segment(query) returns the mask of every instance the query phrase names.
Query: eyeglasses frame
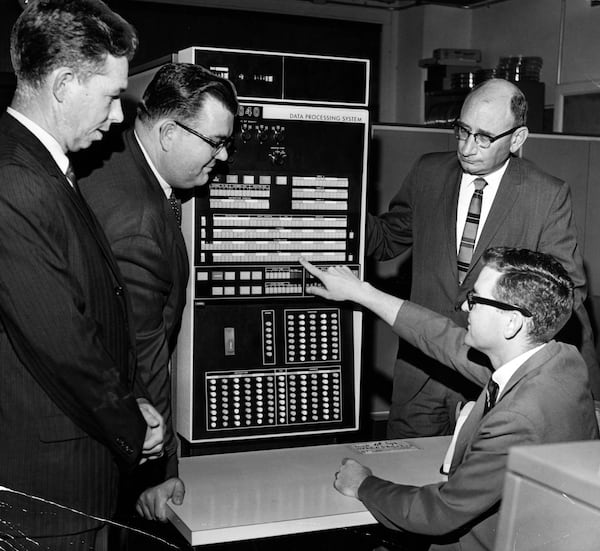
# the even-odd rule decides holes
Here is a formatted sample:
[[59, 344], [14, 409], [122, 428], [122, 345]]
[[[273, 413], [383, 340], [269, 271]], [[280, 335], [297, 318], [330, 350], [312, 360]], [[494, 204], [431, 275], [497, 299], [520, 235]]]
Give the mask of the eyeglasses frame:
[[[476, 144], [480, 147], [484, 149], [488, 149], [493, 143], [502, 138], [508, 136], [512, 134], [525, 125], [521, 125], [523, 124], [514, 127], [498, 135], [494, 136], [489, 136], [485, 134], [477, 133], [473, 133], [468, 130], [465, 126], [458, 121], [455, 121], [453, 124], [454, 133], [457, 140], [462, 141], [466, 141], [469, 136], [473, 136]], [[467, 133], [467, 138], [460, 138], [458, 134], [459, 130], [460, 129]], [[479, 142], [479, 139], [482, 137], [490, 141], [489, 145], [484, 145]]]
[[199, 132], [176, 120], [172, 120], [175, 124], [188, 132], [194, 135], [202, 140], [214, 149], [212, 156], [215, 157], [225, 148], [226, 148], [231, 144], [233, 140], [232, 136], [220, 141], [215, 140], [206, 136]]
[[466, 293], [466, 300], [469, 311], [471, 311], [474, 305], [477, 303], [494, 307], [506, 311], [517, 311], [526, 317], [533, 317], [533, 314], [528, 309], [487, 298], [476, 295], [472, 289]]

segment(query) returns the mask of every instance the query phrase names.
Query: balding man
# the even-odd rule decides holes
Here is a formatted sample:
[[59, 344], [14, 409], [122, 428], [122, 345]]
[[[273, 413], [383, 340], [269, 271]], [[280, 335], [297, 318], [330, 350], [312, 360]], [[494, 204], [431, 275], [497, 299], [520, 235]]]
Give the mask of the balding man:
[[[548, 174], [530, 162], [516, 156], [529, 135], [526, 125], [527, 103], [523, 94], [513, 83], [500, 79], [491, 79], [476, 87], [467, 97], [454, 127], [458, 152], [431, 153], [423, 156], [415, 164], [390, 204], [389, 212], [368, 218], [367, 254], [378, 260], [389, 260], [412, 247], [412, 284], [410, 300], [450, 318], [462, 327], [466, 327], [466, 314], [458, 308], [481, 271], [483, 250], [495, 246], [519, 247], [550, 254], [563, 264], [575, 285], [575, 313], [557, 338], [577, 345], [588, 365], [593, 393], [599, 395], [600, 377], [589, 319], [583, 304], [586, 296], [586, 281], [572, 213], [570, 193], [568, 184]], [[388, 437], [411, 437], [449, 434], [454, 429], [456, 405], [477, 395], [479, 390], [460, 376], [449, 372], [401, 339], [394, 371], [392, 402], [388, 424]]]

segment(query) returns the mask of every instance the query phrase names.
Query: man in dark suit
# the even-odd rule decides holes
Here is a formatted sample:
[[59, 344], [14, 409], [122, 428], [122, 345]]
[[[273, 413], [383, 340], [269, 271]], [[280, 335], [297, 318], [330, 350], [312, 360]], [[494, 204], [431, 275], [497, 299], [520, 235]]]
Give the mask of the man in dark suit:
[[[569, 187], [566, 183], [543, 172], [533, 164], [515, 156], [527, 138], [525, 97], [515, 85], [501, 79], [491, 79], [472, 91], [466, 99], [455, 127], [457, 152], [427, 154], [416, 162], [390, 206], [389, 213], [368, 217], [366, 253], [378, 260], [390, 259], [412, 248], [412, 273], [411, 300], [452, 319], [461, 326], [466, 326], [466, 315], [457, 308], [481, 272], [483, 251], [492, 246], [509, 246], [541, 251], [553, 255], [564, 265], [575, 285], [575, 309], [571, 321], [557, 338], [578, 346], [590, 371], [590, 380], [594, 394], [600, 397], [600, 371], [595, 354], [591, 325], [583, 303], [586, 297], [586, 280], [572, 212]], [[457, 404], [475, 396], [480, 391], [457, 374], [449, 373], [409, 344], [400, 340], [394, 375], [392, 401], [388, 423], [388, 437], [410, 437], [449, 434], [453, 431]], [[482, 190], [475, 189], [480, 181]]]
[[226, 162], [237, 104], [235, 90], [230, 82], [211, 73], [198, 65], [169, 63], [160, 68], [146, 89], [132, 130], [123, 133], [123, 146], [111, 152], [103, 166], [81, 182], [82, 192], [104, 228], [132, 298], [138, 366], [153, 402], [166, 421], [167, 431], [165, 461], [149, 464], [125, 490], [125, 513], [134, 506], [127, 507], [127, 500], [137, 500], [137, 511], [145, 518], [166, 521], [166, 500], [172, 498], [175, 503], [182, 503], [184, 488], [177, 469], [177, 444], [171, 420], [169, 361], [175, 345], [184, 304], [189, 269], [186, 248], [170, 198], [175, 189], [183, 190], [206, 184], [217, 160]]
[[[102, 524], [96, 519], [110, 517], [114, 512], [119, 469], [127, 470], [162, 453], [163, 425], [161, 417], [147, 401], [143, 384], [136, 384], [134, 348], [128, 326], [128, 300], [119, 270], [101, 229], [81, 197], [70, 173], [67, 152], [86, 148], [114, 123], [123, 120], [119, 96], [127, 84], [128, 63], [138, 42], [133, 28], [99, 0], [47, 0], [30, 4], [14, 24], [11, 40], [11, 54], [18, 84], [10, 107], [0, 121], [0, 354], [0, 485], [81, 511], [80, 515], [31, 500], [19, 507], [2, 507], [0, 531], [18, 547], [34, 540], [44, 549], [95, 549]], [[2, 493], [2, 501], [10, 503], [11, 495]]]
[[434, 543], [430, 549], [466, 549], [472, 551], [493, 549], [509, 448], [513, 446], [598, 439], [598, 430], [586, 366], [576, 347], [551, 340], [572, 314], [573, 285], [565, 269], [551, 256], [523, 249], [493, 248], [482, 254], [482, 270], [461, 308], [468, 313], [468, 328], [464, 329], [447, 318], [416, 304], [387, 295], [360, 281], [347, 268], [331, 268], [324, 272], [302, 260], [304, 266], [324, 283], [325, 289], [313, 287], [314, 294], [336, 300], [353, 300], [370, 309], [393, 327], [398, 334], [420, 350], [479, 384], [486, 369], [471, 359], [472, 347], [488, 356], [493, 373], [458, 433], [447, 481], [420, 487], [396, 484], [378, 478], [358, 462], [346, 458], [335, 476], [334, 487], [343, 494], [360, 499], [378, 521], [388, 528], [429, 536]]

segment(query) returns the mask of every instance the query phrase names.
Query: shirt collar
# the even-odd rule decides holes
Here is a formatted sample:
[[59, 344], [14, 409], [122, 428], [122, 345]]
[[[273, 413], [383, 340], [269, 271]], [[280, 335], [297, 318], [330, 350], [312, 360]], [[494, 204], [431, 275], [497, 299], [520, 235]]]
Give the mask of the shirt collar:
[[172, 188], [160, 174], [156, 168], [147, 152], [144, 147], [136, 132], [134, 130], [134, 135], [137, 142], [150, 168], [157, 179], [166, 197], [169, 198], [172, 192]]
[[532, 356], [548, 343], [544, 343], [529, 350], [514, 358], [494, 371], [491, 378], [498, 384], [499, 388], [498, 396], [500, 396], [510, 379], [518, 369], [522, 365]]
[[39, 139], [39, 140], [49, 152], [63, 173], [66, 174], [69, 163], [69, 159], [56, 139], [45, 130], [33, 121], [18, 111], [11, 107], [7, 107], [7, 113], [14, 117], [17, 120]]

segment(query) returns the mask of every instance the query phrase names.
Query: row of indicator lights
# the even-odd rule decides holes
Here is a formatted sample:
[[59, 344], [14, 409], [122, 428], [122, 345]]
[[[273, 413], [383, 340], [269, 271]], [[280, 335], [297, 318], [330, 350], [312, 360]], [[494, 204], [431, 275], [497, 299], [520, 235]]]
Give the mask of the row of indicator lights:
[[[216, 399], [218, 395], [218, 388], [220, 384], [222, 396], [227, 397], [231, 391], [233, 397], [241, 397], [242, 386], [245, 393], [249, 397], [254, 390], [260, 396], [266, 386], [266, 393], [271, 396], [274, 396], [275, 388], [275, 381], [272, 377], [268, 377], [264, 385], [262, 379], [253, 381], [252, 378], [244, 378], [243, 385], [237, 377], [231, 385], [226, 378], [217, 380], [213, 379], [209, 380], [208, 385], [209, 397]], [[324, 392], [328, 392], [330, 383], [334, 395], [339, 394], [339, 373], [331, 373], [331, 382], [328, 373], [321, 374], [312, 374], [310, 378], [306, 375], [289, 375], [277, 377], [277, 386], [281, 391], [285, 391], [286, 382], [291, 392], [295, 392], [297, 384], [300, 388], [300, 392], [308, 392], [310, 384], [312, 393], [315, 394], [314, 390], [318, 385]]]
[[211, 272], [207, 271], [198, 271], [196, 277], [196, 281], [234, 281], [238, 280], [243, 281], [251, 281], [274, 280], [301, 279], [302, 269], [288, 268], [283, 269], [266, 269], [265, 274], [260, 270], [240, 270], [239, 272], [233, 271], [224, 271], [216, 270]]
[[265, 355], [270, 361], [273, 357], [274, 353], [274, 329], [272, 320], [266, 319], [263, 326], [264, 334], [264, 345]]
[[211, 272], [205, 271], [198, 271], [196, 275], [196, 281], [207, 281], [210, 279], [213, 281], [235, 281], [238, 273], [239, 275], [239, 280], [247, 281], [254, 280], [263, 280], [263, 272], [260, 270], [255, 270], [251, 271], [247, 270], [243, 270], [238, 272], [234, 271], [220, 271], [216, 270]]

